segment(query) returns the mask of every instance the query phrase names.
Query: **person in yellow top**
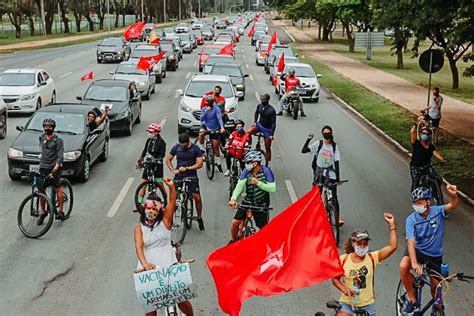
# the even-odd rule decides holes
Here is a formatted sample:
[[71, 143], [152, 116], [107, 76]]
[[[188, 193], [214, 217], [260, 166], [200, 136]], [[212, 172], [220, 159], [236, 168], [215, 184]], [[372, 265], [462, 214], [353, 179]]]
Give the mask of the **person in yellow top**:
[[376, 312], [374, 280], [374, 274], [376, 267], [379, 263], [392, 255], [397, 248], [397, 241], [396, 228], [394, 216], [390, 213], [384, 213], [384, 220], [388, 223], [389, 237], [389, 244], [383, 248], [378, 250], [369, 252], [369, 235], [367, 230], [357, 230], [352, 233], [348, 241], [344, 244], [345, 254], [339, 257], [345, 274], [332, 279], [333, 285], [342, 292], [340, 300], [341, 308], [337, 313], [338, 316], [347, 316], [354, 315], [355, 310], [361, 310], [365, 311], [371, 316], [375, 316]]

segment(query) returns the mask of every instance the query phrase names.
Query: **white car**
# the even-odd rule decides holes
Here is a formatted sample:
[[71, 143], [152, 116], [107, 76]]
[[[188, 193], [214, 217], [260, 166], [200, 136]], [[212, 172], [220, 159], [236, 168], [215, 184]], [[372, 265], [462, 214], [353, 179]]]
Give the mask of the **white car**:
[[56, 103], [56, 90], [54, 82], [50, 75], [44, 69], [9, 69], [0, 74], [0, 96], [7, 105], [9, 112], [26, 113], [33, 113], [38, 109], [51, 103]]
[[[145, 57], [154, 56], [158, 55], [161, 51], [160, 46], [153, 45], [138, 45], [132, 52], [129, 59], [131, 61], [137, 63], [140, 57]], [[162, 83], [162, 79], [166, 77], [166, 58], [162, 58], [158, 63], [154, 64], [153, 69], [154, 74], [155, 72], [156, 83]]]
[[[300, 97], [304, 99], [308, 99], [312, 102], [319, 102], [320, 86], [318, 79], [321, 75], [315, 73], [311, 65], [303, 63], [289, 63], [285, 65], [283, 73], [287, 74], [289, 69], [295, 69], [295, 76], [300, 80], [302, 87], [300, 90], [304, 91], [304, 93], [300, 92]], [[276, 87], [280, 96], [283, 96], [285, 87], [285, 83], [278, 77], [278, 83]]]
[[182, 96], [178, 108], [178, 133], [189, 131], [194, 132], [198, 132], [201, 126], [200, 118], [201, 112], [201, 107], [200, 107], [203, 96], [208, 92], [213, 90], [216, 85], [222, 86], [222, 91], [221, 95], [225, 98], [225, 108], [230, 118], [234, 117], [237, 110], [238, 99], [243, 97], [244, 93], [240, 91], [236, 91], [229, 77], [222, 75], [209, 75], [195, 74], [188, 83], [184, 93], [181, 89], [177, 91], [177, 95]]
[[204, 26], [203, 22], [199, 21], [195, 21], [194, 23], [193, 21], [192, 28], [193, 30], [200, 29]]
[[[278, 61], [274, 63], [275, 64], [268, 69], [270, 69], [269, 80], [271, 82], [273, 82], [275, 74], [276, 74], [277, 77], [281, 76], [281, 72], [278, 72], [278, 66], [281, 55], [277, 57]], [[292, 56], [285, 56], [284, 60], [285, 64], [292, 63], [300, 63], [298, 57]], [[275, 90], [277, 94], [276, 86], [275, 89]]]
[[175, 32], [178, 33], [188, 33], [190, 28], [189, 25], [190, 24], [184, 23], [179, 23], [175, 28]]
[[155, 75], [153, 71], [137, 69], [137, 63], [135, 62], [125, 61], [120, 64], [115, 71], [110, 72], [112, 79], [118, 79], [127, 80], [131, 82], [135, 82], [138, 90], [143, 100], [150, 100], [150, 94], [155, 93]]

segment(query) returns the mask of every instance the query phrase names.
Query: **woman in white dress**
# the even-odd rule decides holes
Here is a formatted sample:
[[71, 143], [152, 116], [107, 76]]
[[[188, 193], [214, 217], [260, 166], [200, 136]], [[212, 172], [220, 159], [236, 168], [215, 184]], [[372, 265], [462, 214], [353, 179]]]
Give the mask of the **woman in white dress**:
[[[171, 235], [172, 221], [175, 210], [176, 202], [176, 190], [173, 181], [169, 178], [165, 177], [163, 181], [168, 186], [169, 200], [165, 208], [160, 200], [148, 200], [145, 204], [144, 209], [140, 210], [140, 223], [135, 225], [135, 242], [136, 252], [138, 259], [138, 268], [142, 268], [146, 270], [152, 270], [158, 267], [165, 268], [177, 262], [176, 254], [171, 244]], [[179, 309], [187, 316], [193, 316], [193, 309], [189, 300], [178, 304]], [[147, 316], [156, 316], [158, 312], [155, 311], [144, 314]]]

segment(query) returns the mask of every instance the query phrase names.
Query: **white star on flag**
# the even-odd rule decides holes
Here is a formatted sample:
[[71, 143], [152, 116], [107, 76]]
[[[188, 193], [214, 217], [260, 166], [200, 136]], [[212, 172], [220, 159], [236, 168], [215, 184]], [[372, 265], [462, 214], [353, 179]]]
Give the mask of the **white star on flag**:
[[282, 244], [278, 250], [272, 252], [272, 250], [267, 244], [267, 254], [265, 262], [260, 266], [260, 274], [264, 273], [267, 270], [271, 267], [274, 266], [278, 268], [280, 268], [284, 266], [283, 259], [283, 250], [284, 244]]

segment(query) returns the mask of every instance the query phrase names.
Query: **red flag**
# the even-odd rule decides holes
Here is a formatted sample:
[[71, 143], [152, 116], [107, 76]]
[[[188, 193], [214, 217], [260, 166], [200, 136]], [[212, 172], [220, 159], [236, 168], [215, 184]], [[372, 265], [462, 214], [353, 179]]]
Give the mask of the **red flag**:
[[234, 55], [234, 51], [232, 43], [230, 44], [229, 44], [220, 49], [220, 51], [216, 54], [221, 55], [229, 55], [233, 56]]
[[314, 187], [310, 192], [290, 206], [273, 219], [268, 225], [254, 235], [248, 238], [214, 251], [207, 257], [207, 264], [212, 274], [217, 288], [219, 305], [224, 312], [233, 315], [239, 315], [242, 303], [247, 299], [253, 296], [270, 296], [289, 292], [318, 283], [337, 276], [343, 273], [336, 246], [318, 187]]
[[270, 53], [274, 45], [276, 44], [277, 40], [277, 36], [276, 32], [273, 32], [272, 36], [269, 43], [268, 49], [268, 53]]
[[136, 68], [142, 70], [149, 70], [153, 65], [153, 56], [147, 57], [142, 57], [144, 56], [140, 57], [138, 62]]
[[125, 40], [130, 40], [135, 38], [139, 38], [141, 35], [145, 22], [142, 21], [131, 25], [126, 29], [123, 36]]
[[247, 35], [248, 37], [252, 37], [254, 35], [255, 29], [254, 25], [252, 23], [252, 25]]
[[81, 81], [89, 80], [93, 80], [93, 71], [90, 71], [89, 73], [85, 75], [80, 78]]
[[157, 63], [165, 56], [166, 52], [167, 51], [163, 51], [158, 54], [159, 55], [152, 56], [152, 60], [155, 64]]
[[285, 65], [285, 57], [283, 52], [280, 57], [279, 62], [277, 68], [277, 72], [281, 73], [284, 69]]

